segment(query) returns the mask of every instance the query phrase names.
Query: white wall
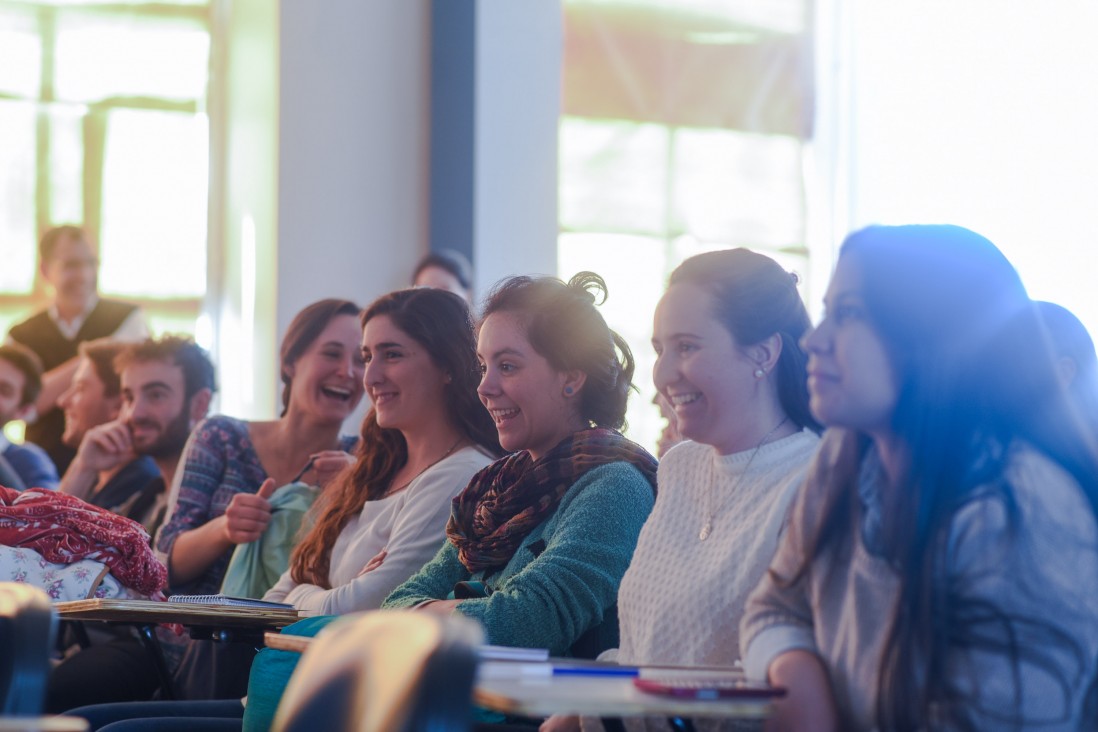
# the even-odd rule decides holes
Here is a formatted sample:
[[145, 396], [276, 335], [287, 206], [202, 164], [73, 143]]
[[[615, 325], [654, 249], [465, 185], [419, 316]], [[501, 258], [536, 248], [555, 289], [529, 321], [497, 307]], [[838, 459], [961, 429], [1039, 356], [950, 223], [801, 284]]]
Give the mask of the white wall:
[[425, 0], [366, 2], [359, 0], [286, 0], [282, 1], [279, 157], [278, 332], [283, 332], [295, 313], [303, 306], [321, 297], [342, 296], [364, 305], [380, 294], [406, 284], [415, 262], [426, 248], [429, 99], [429, 3]]
[[474, 251], [478, 293], [485, 293], [498, 280], [512, 274], [557, 274], [557, 134], [561, 101], [562, 15], [559, 0], [478, 0], [476, 35], [476, 174]]

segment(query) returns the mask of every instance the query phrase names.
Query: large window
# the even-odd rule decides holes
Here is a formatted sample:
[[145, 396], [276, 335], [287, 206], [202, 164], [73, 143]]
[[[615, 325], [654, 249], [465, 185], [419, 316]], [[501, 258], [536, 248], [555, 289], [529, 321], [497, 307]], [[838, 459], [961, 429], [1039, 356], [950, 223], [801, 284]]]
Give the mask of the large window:
[[193, 332], [206, 290], [207, 270], [208, 121], [206, 107], [211, 45], [209, 3], [204, 0], [109, 3], [85, 1], [15, 2], [0, 0], [0, 253], [0, 332], [48, 301], [38, 270], [36, 242], [45, 229], [64, 222], [83, 225], [100, 246], [100, 289], [104, 295], [136, 302], [147, 310], [154, 332]]
[[807, 278], [808, 258], [804, 168], [813, 115], [810, 19], [806, 0], [771, 0], [765, 3], [724, 0], [565, 0], [564, 113], [560, 127], [560, 200], [559, 271], [565, 279], [580, 270], [594, 270], [606, 278], [611, 295], [603, 312], [610, 324], [628, 340], [636, 358], [638, 394], [630, 401], [629, 436], [652, 448], [663, 424], [652, 402], [651, 317], [671, 271], [685, 258], [704, 251], [743, 246], [771, 255], [787, 268]]

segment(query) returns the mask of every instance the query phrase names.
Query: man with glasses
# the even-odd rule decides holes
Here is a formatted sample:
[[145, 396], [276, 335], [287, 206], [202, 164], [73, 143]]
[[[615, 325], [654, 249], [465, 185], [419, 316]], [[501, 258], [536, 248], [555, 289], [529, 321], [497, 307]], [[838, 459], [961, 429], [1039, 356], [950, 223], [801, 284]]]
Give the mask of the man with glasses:
[[56, 401], [69, 387], [78, 362], [78, 347], [81, 342], [103, 338], [128, 342], [141, 341], [149, 336], [142, 311], [135, 305], [99, 298], [97, 286], [98, 262], [96, 253], [85, 232], [78, 227], [67, 225], [53, 228], [44, 234], [39, 244], [40, 273], [52, 292], [52, 301], [47, 308], [11, 328], [8, 338], [29, 348], [39, 356], [45, 369], [42, 380], [42, 389], [35, 403], [36, 420], [29, 414], [25, 439], [42, 447], [52, 459], [60, 473], [64, 473], [74, 454], [73, 450], [62, 443], [61, 436], [64, 430], [64, 416]]

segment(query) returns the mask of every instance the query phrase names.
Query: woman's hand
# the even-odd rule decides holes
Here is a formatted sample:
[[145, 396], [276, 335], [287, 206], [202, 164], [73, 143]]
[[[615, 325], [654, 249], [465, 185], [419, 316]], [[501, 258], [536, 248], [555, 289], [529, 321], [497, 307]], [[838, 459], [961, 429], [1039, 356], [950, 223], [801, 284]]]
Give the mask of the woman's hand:
[[449, 616], [462, 600], [437, 600], [426, 604], [418, 606], [416, 610], [444, 616]]
[[539, 732], [580, 732], [581, 728], [580, 717], [567, 715], [553, 715], [542, 722], [539, 728]]
[[313, 483], [325, 489], [343, 470], [354, 464], [355, 460], [354, 456], [344, 451], [329, 450], [316, 453], [311, 456], [314, 479]]
[[387, 551], [383, 549], [377, 554], [369, 560], [365, 566], [360, 572], [358, 576], [360, 577], [380, 567], [383, 563], [387, 555]]
[[253, 542], [261, 537], [269, 524], [271, 515], [271, 507], [268, 499], [276, 490], [274, 479], [267, 478], [256, 494], [239, 493], [234, 495], [225, 512], [224, 534], [230, 543], [239, 544]]
[[817, 655], [805, 650], [792, 650], [781, 654], [771, 662], [768, 673], [770, 683], [774, 686], [786, 688], [787, 693], [774, 704], [774, 714], [766, 723], [766, 732], [782, 732], [804, 730], [823, 732], [833, 732], [839, 728], [838, 716], [826, 669]]

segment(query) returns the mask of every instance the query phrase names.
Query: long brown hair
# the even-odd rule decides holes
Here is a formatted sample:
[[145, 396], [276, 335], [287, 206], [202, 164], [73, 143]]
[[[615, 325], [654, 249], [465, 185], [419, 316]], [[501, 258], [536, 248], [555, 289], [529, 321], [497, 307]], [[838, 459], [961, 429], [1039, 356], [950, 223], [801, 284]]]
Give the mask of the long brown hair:
[[[839, 257], [853, 259], [860, 268], [867, 316], [896, 370], [899, 393], [890, 428], [907, 453], [882, 509], [882, 553], [901, 579], [896, 609], [888, 627], [877, 688], [877, 725], [884, 731], [942, 726], [938, 716], [973, 702], [973, 690], [955, 681], [948, 672], [949, 654], [953, 647], [1005, 656], [1009, 662], [1016, 708], [998, 710], [1005, 729], [1011, 716], [1016, 728], [1026, 727], [1021, 701], [1033, 690], [1024, 688], [1021, 669], [1025, 664], [1048, 672], [1049, 683], [1068, 689], [1071, 682], [1049, 660], [1049, 648], [1071, 648], [1082, 657], [1083, 646], [1064, 631], [1057, 618], [1026, 617], [990, 600], [967, 598], [943, 579], [953, 520], [966, 505], [978, 500], [1000, 500], [1013, 531], [1021, 520], [1016, 493], [1006, 476], [1011, 444], [1021, 440], [1043, 453], [1076, 480], [1094, 514], [1098, 517], [1098, 459], [1085, 428], [1059, 382], [1043, 327], [1015, 269], [991, 242], [967, 229], [939, 224], [895, 227], [872, 226], [849, 235]], [[858, 532], [857, 461], [869, 446], [867, 435], [852, 434], [843, 469], [809, 479], [808, 492], [822, 485], [827, 499], [806, 542], [805, 564], [788, 585], [807, 574], [811, 561]], [[1019, 578], [1012, 591], [1038, 594], [1042, 591]]]
[[[375, 317], [387, 315], [396, 326], [425, 349], [438, 367], [452, 378], [445, 390], [448, 419], [466, 439], [497, 456], [502, 454], [495, 427], [487, 411], [480, 403], [476, 391], [480, 377], [472, 319], [466, 302], [456, 294], [429, 288], [414, 288], [392, 292], [376, 300], [361, 314], [362, 327]], [[366, 502], [383, 498], [396, 474], [407, 462], [407, 445], [400, 430], [379, 427], [374, 409], [370, 409], [363, 421], [354, 465], [340, 474], [313, 509], [315, 522], [293, 551], [290, 563], [291, 576], [297, 583], [307, 583], [330, 589], [329, 574], [332, 548], [346, 523], [361, 511]]]

